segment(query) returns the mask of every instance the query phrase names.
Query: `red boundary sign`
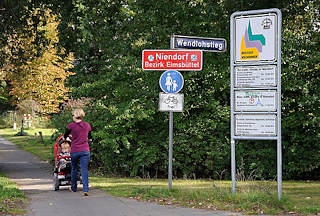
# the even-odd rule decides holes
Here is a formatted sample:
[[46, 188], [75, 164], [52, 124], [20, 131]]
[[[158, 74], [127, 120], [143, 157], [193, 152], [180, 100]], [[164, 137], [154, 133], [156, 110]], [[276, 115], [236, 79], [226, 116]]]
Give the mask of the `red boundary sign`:
[[188, 70], [198, 71], [202, 70], [203, 55], [201, 50], [143, 50], [142, 57], [142, 66], [143, 70], [181, 70], [179, 71]]

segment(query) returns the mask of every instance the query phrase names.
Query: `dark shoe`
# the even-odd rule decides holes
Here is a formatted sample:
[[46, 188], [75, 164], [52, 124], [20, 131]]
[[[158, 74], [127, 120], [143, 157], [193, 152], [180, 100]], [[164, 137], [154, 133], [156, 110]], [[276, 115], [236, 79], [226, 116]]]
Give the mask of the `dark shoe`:
[[73, 191], [70, 186], [69, 191], [71, 192], [75, 192], [77, 191]]
[[84, 192], [83, 194], [84, 196], [88, 196], [88, 192]]

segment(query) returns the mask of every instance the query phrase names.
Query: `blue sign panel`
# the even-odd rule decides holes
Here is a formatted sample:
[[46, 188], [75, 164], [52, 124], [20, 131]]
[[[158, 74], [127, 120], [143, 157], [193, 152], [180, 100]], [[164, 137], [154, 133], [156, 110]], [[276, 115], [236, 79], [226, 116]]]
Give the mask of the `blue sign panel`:
[[180, 72], [173, 70], [167, 70], [169, 71], [165, 71], [161, 76], [159, 82], [159, 84], [162, 90], [166, 93], [177, 93], [182, 89], [184, 84], [184, 80], [182, 75]]
[[217, 38], [210, 38], [196, 37], [188, 36], [172, 35], [171, 38], [171, 42], [174, 49], [194, 49], [206, 51], [211, 52], [225, 52], [226, 50], [226, 41], [225, 39]]

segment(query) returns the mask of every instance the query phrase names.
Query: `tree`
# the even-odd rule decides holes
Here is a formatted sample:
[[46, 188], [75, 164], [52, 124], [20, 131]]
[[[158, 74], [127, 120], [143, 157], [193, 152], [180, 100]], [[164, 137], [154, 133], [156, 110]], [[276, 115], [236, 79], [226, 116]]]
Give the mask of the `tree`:
[[[0, 63], [1, 67], [6, 64], [5, 59], [7, 58], [5, 50], [3, 48], [7, 46], [9, 41], [7, 37], [14, 34], [18, 31], [22, 31], [26, 34], [31, 33], [36, 34], [37, 40], [34, 44], [44, 44], [46, 41], [42, 36], [41, 32], [37, 30], [37, 24], [39, 21], [38, 17], [33, 15], [35, 14], [31, 12], [36, 8], [41, 9], [40, 13], [43, 15], [46, 8], [42, 6], [47, 3], [45, 0], [39, 1], [31, 1], [9, 0], [2, 0], [0, 3], [0, 21], [4, 24], [0, 26]], [[34, 23], [34, 26], [30, 26], [25, 32], [24, 29], [25, 25], [26, 27], [28, 19], [32, 19]], [[24, 50], [19, 50], [19, 54], [23, 54]]]
[[[17, 30], [14, 34], [10, 35], [8, 44], [5, 48], [7, 56], [6, 60], [7, 66], [0, 69], [5, 75], [5, 79], [9, 84], [9, 95], [15, 100], [19, 98], [22, 100], [28, 99], [33, 100], [40, 104], [42, 112], [46, 114], [57, 112], [60, 104], [67, 99], [66, 94], [68, 90], [65, 86], [65, 81], [68, 76], [74, 73], [70, 72], [72, 65], [73, 58], [72, 54], [66, 55], [65, 50], [57, 45], [59, 41], [57, 27], [59, 23], [57, 19], [56, 15], [52, 14], [50, 10], [45, 10], [43, 17], [41, 14], [42, 9], [34, 9], [33, 16], [38, 18], [37, 24], [31, 18], [27, 20], [27, 24], [22, 32]], [[37, 27], [38, 31], [42, 32], [43, 36], [47, 42], [40, 45], [36, 43], [37, 39], [37, 34], [30, 30], [35, 24]], [[19, 50], [23, 50], [23, 54], [19, 53]], [[60, 57], [64, 55], [66, 57]]]

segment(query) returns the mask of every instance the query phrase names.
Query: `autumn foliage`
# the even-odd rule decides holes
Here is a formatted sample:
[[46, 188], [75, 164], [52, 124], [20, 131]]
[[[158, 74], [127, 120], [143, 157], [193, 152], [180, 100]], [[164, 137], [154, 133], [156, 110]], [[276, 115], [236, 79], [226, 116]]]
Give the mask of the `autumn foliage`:
[[[56, 113], [60, 104], [67, 99], [66, 93], [70, 90], [65, 86], [65, 81], [67, 77], [73, 74], [70, 70], [72, 67], [73, 57], [72, 53], [67, 55], [64, 49], [57, 46], [59, 40], [57, 28], [59, 24], [57, 16], [51, 13], [49, 9], [38, 8], [33, 11], [33, 15], [39, 19], [36, 21], [30, 18], [27, 21], [28, 25], [20, 30], [16, 30], [15, 34], [8, 35], [8, 44], [5, 48], [7, 55], [6, 64], [0, 70], [9, 86], [7, 90], [12, 99], [12, 103], [17, 103], [19, 98], [20, 101], [32, 99], [40, 105], [42, 114]], [[32, 28], [37, 28], [37, 32], [41, 32], [44, 42], [40, 44], [36, 42], [40, 38]], [[43, 12], [42, 17], [38, 14]]]

